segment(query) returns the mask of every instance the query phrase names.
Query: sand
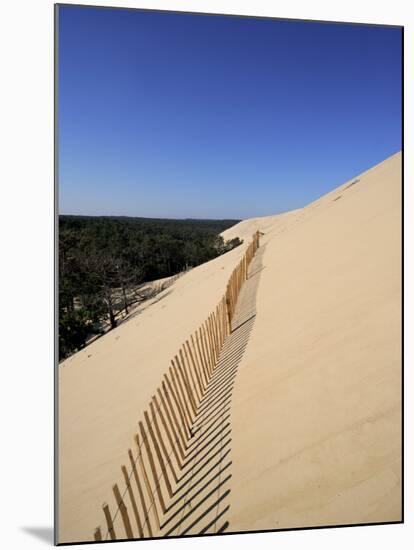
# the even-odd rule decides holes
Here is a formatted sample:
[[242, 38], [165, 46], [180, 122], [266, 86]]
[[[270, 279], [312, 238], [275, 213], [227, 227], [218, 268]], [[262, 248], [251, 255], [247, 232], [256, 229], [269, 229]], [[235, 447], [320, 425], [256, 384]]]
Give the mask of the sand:
[[359, 177], [359, 182], [347, 188], [352, 180], [298, 212], [282, 229], [272, 229], [261, 239], [265, 248], [256, 304], [257, 316], [236, 381], [232, 406], [233, 443], [232, 447], [233, 469], [232, 494], [229, 522], [234, 531], [401, 520], [401, 155], [397, 154]]
[[223, 295], [229, 276], [244, 252], [254, 230], [262, 231], [260, 254], [252, 268], [243, 303], [255, 307], [231, 398], [231, 459], [227, 519], [230, 531], [400, 520], [401, 516], [401, 410], [401, 154], [397, 154], [363, 174], [353, 186], [351, 180], [303, 209], [278, 215], [244, 221], [222, 233], [226, 239], [238, 236], [244, 240], [243, 245], [223, 256], [189, 271], [156, 298], [151, 306], [59, 365], [59, 482], [59, 542], [91, 540], [94, 527], [102, 524], [102, 503], [110, 499], [112, 483], [121, 479], [120, 470], [144, 410], [180, 345], [204, 321]]
[[196, 268], [183, 275], [169, 288], [158, 295], [151, 305], [137, 315], [132, 314], [126, 322], [61, 363], [59, 367], [59, 437], [58, 446], [59, 468], [59, 542], [90, 540], [94, 528], [102, 523], [101, 505], [111, 497], [111, 488], [114, 480], [120, 477], [120, 465], [125, 462], [125, 456], [137, 429], [137, 425], [163, 375], [180, 346], [214, 309], [224, 293], [227, 282], [233, 269], [243, 254], [248, 242], [230, 252]]

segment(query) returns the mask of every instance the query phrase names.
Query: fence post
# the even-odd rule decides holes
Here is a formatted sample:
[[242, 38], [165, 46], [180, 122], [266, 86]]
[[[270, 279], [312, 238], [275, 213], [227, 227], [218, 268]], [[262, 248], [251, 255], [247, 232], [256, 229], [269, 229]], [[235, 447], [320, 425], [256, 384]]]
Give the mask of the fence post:
[[187, 443], [190, 436], [190, 431], [189, 426], [180, 395], [178, 393], [177, 385], [175, 382], [175, 378], [171, 371], [172, 371], [171, 366], [169, 369], [171, 380], [172, 378], [171, 384], [166, 375], [164, 375], [165, 380], [169, 390], [173, 398], [175, 403], [182, 423], [185, 429], [186, 436], [185, 439]]
[[209, 318], [210, 329], [211, 333], [211, 337], [213, 349], [214, 363], [214, 367], [212, 368], [215, 368], [217, 362], [218, 356], [217, 342], [216, 339], [215, 328], [214, 313], [212, 313]]
[[[148, 457], [156, 492], [159, 500], [162, 512], [165, 513], [166, 509], [165, 503], [159, 482], [158, 481], [157, 471], [155, 465], [155, 464], [147, 437], [145, 431], [143, 423], [140, 421], [138, 422], [145, 449]], [[144, 415], [145, 417], [146, 412], [145, 410]]]
[[211, 329], [211, 321], [210, 316], [207, 320], [207, 332], [209, 345], [211, 360], [211, 371], [215, 370], [214, 369], [215, 361], [215, 355], [213, 341]]
[[[187, 370], [185, 367], [183, 354], [181, 348], [179, 351], [181, 362], [177, 356], [175, 356], [175, 364], [177, 369], [181, 376], [183, 383], [183, 388], [186, 390], [187, 400], [190, 404], [193, 415], [197, 414], [196, 413], [196, 400]], [[192, 416], [190, 418], [190, 424], [193, 420]]]
[[180, 355], [182, 362], [183, 368], [187, 373], [187, 378], [189, 378], [192, 385], [191, 388], [193, 396], [195, 400], [195, 409], [197, 409], [197, 404], [201, 398], [201, 393], [198, 385], [194, 376], [195, 374], [194, 370], [194, 366], [192, 362], [190, 362], [189, 355], [187, 352], [186, 344], [188, 344], [187, 339], [183, 344], [180, 350]]
[[153, 537], [152, 529], [149, 517], [149, 511], [146, 504], [141, 484], [136, 467], [136, 465], [131, 449], [129, 449], [128, 452], [133, 475], [138, 489], [138, 493], [140, 498], [141, 505], [144, 516], [144, 522], [142, 528], [144, 537], [144, 528], [147, 524], [147, 529], [150, 537]]
[[131, 526], [126, 506], [123, 500], [117, 484], [113, 485], [113, 490], [118, 507], [120, 511], [124, 526], [127, 538], [132, 540], [133, 535]]
[[205, 356], [204, 349], [202, 345], [202, 337], [201, 339], [202, 330], [200, 327], [196, 333], [196, 343], [199, 357], [201, 362], [204, 378], [205, 387], [208, 385], [209, 379], [207, 363], [207, 360]]
[[[174, 432], [174, 425], [171, 419], [173, 420], [177, 429], [177, 433], [179, 436], [181, 438], [176, 440], [183, 445], [179, 444], [179, 449], [181, 458], [183, 461], [185, 457], [184, 450], [186, 446], [186, 439], [181, 429], [181, 426], [176, 416], [174, 408], [169, 396], [166, 385], [164, 381], [162, 381], [162, 388], [164, 392], [170, 411], [169, 411], [163, 398], [163, 396], [160, 390], [158, 390], [160, 398], [164, 406], [167, 415]], [[169, 412], [172, 412], [170, 417]]]
[[123, 474], [127, 489], [129, 495], [135, 518], [137, 526], [139, 538], [143, 538], [144, 534], [143, 533], [142, 525], [137, 506], [134, 494], [131, 486], [130, 481], [126, 467], [122, 464], [121, 469]]
[[[179, 427], [176, 417], [173, 409], [171, 414], [163, 395], [160, 389], [157, 387], [157, 392], [162, 406], [164, 409], [166, 416], [166, 424], [170, 427], [172, 434], [173, 440], [177, 444], [179, 456], [175, 456], [180, 469], [182, 466], [182, 461], [184, 461], [185, 456], [183, 448], [183, 436]], [[164, 392], [166, 392], [163, 381], [162, 383]], [[168, 406], [172, 407], [171, 402]]]
[[226, 297], [226, 308], [228, 327], [228, 334], [230, 334], [232, 330], [231, 327], [231, 318], [230, 305], [230, 301], [228, 297]]
[[[162, 456], [160, 449], [159, 443], [154, 433], [147, 411], [144, 411], [144, 416], [147, 426], [147, 428], [155, 450], [155, 454], [158, 460], [165, 483], [169, 497], [172, 498], [172, 488], [170, 482]], [[157, 475], [157, 469], [155, 464], [155, 460], [153, 460], [154, 469], [153, 474], [155, 473], [154, 478], [154, 482], [156, 486], [157, 493], [159, 498], [162, 503], [163, 512], [165, 512], [166, 507], [165, 506], [160, 485], [160, 481], [161, 477]], [[149, 442], [148, 445], [149, 448]]]
[[116, 540], [116, 536], [114, 528], [113, 523], [112, 517], [107, 503], [103, 503], [103, 509], [107, 525], [109, 535], [111, 539], [112, 540]]
[[193, 420], [189, 407], [187, 398], [182, 385], [178, 370], [175, 366], [173, 362], [171, 362], [174, 368], [170, 367], [170, 374], [173, 383], [178, 395], [178, 391], [181, 392], [180, 395], [182, 399], [183, 407], [184, 414], [187, 420], [187, 426], [189, 435], [191, 432], [191, 427]]
[[[151, 411], [152, 417], [152, 422], [155, 429], [155, 434], [158, 441], [161, 449], [164, 454], [164, 456], [166, 463], [166, 467], [169, 467], [175, 483], [178, 483], [178, 481], [173, 465], [171, 461], [164, 442], [158, 423], [156, 415], [158, 411], [161, 419], [161, 411], [155, 408], [154, 403], [155, 396], [153, 396], [149, 406]], [[174, 445], [172, 449], [175, 449]]]
[[[204, 392], [204, 388], [199, 370], [197, 359], [195, 352], [194, 343], [192, 342], [193, 347], [194, 351], [194, 355], [193, 355], [190, 344], [187, 339], [184, 344], [184, 350], [187, 360], [190, 364], [191, 359], [192, 371], [194, 372], [197, 382], [197, 387], [199, 395], [199, 399], [201, 400], [203, 396]], [[191, 338], [192, 340], [192, 335]], [[188, 355], [187, 353], [188, 350]]]
[[221, 300], [220, 302], [216, 309], [216, 324], [218, 336], [219, 347], [220, 351], [223, 343], [222, 326], [222, 318], [221, 311], [222, 305]]
[[[151, 501], [151, 505], [154, 511], [154, 515], [158, 529], [160, 529], [160, 522], [157, 508], [156, 503], [153, 492], [152, 493], [151, 487], [142, 456], [140, 447], [139, 438], [138, 434], [136, 434], [135, 439], [138, 449], [138, 458], [140, 465], [141, 470], [144, 478], [144, 481], [150, 501]], [[144, 433], [144, 442], [146, 437], [145, 432]], [[148, 512], [149, 514], [149, 509]]]
[[[181, 469], [182, 464], [179, 456], [177, 452], [176, 443], [178, 448], [180, 442], [178, 437], [176, 437], [174, 442], [174, 431], [171, 437], [170, 429], [164, 417], [161, 407], [161, 402], [159, 405], [155, 394], [152, 398], [155, 405], [159, 412], [160, 418], [162, 424], [176, 461], [178, 468]], [[175, 482], [177, 483], [178, 481], [175, 474], [171, 464], [171, 466]]]
[[208, 379], [210, 378], [212, 372], [211, 361], [211, 357], [209, 351], [208, 345], [207, 334], [206, 323], [203, 323], [201, 333], [201, 342], [203, 350], [204, 355], [205, 353], [207, 367]]

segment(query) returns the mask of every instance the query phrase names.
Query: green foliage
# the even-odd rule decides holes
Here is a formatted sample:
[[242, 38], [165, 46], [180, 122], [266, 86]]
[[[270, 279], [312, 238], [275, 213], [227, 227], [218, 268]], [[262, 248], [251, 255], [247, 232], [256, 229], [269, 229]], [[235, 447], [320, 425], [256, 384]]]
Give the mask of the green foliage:
[[59, 319], [59, 353], [60, 357], [64, 357], [73, 351], [81, 349], [85, 346], [87, 336], [90, 331], [91, 322], [88, 313], [85, 309], [79, 309], [77, 310], [61, 311]]
[[128, 291], [143, 282], [170, 276], [210, 260], [242, 243], [238, 238], [225, 242], [219, 233], [235, 224], [238, 220], [179, 220], [115, 217], [59, 216], [59, 325], [60, 359], [84, 346], [89, 336], [100, 330], [102, 321], [109, 322], [112, 329], [116, 324], [116, 309], [114, 301], [115, 289], [124, 296], [123, 308], [128, 309]]

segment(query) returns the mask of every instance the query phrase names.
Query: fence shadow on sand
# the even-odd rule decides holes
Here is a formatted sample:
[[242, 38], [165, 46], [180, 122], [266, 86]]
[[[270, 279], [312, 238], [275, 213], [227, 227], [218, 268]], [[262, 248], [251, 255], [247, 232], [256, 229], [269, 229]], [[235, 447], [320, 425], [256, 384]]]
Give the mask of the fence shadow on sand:
[[165, 520], [162, 525], [163, 536], [174, 536], [190, 534], [219, 533], [224, 532], [230, 526], [225, 516], [230, 507], [229, 501], [231, 482], [231, 401], [238, 370], [253, 327], [256, 313], [256, 295], [259, 284], [263, 248], [261, 248], [252, 262], [249, 271], [253, 275], [246, 280], [240, 294], [232, 323], [232, 331], [228, 336], [221, 350], [217, 364], [206, 391], [199, 405], [192, 429], [193, 436], [189, 443], [185, 464], [171, 503], [168, 507]]
[[263, 247], [259, 248], [259, 233], [256, 232], [242, 259], [231, 275], [226, 292], [216, 309], [207, 320], [181, 347], [152, 397], [148, 411], [144, 411], [143, 418], [138, 424], [134, 450], [128, 449], [128, 466], [121, 465], [122, 478], [111, 487], [116, 508], [113, 514], [114, 504], [103, 503], [104, 528], [96, 527], [94, 534], [94, 540], [113, 540], [221, 533], [230, 528], [226, 515], [230, 508], [231, 476], [231, 402], [238, 370], [252, 330], [256, 313], [255, 304], [262, 266]]

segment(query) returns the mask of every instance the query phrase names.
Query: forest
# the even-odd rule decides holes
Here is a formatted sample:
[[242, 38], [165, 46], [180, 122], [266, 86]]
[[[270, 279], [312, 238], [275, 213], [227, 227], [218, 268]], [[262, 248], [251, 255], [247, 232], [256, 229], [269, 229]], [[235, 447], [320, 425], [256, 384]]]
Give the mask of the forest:
[[154, 295], [154, 290], [149, 291], [145, 283], [179, 274], [231, 250], [243, 242], [236, 238], [225, 242], [219, 233], [239, 222], [236, 220], [180, 220], [122, 217], [59, 215], [59, 361], [83, 347], [93, 338], [116, 327], [122, 315], [126, 315], [133, 305]]

